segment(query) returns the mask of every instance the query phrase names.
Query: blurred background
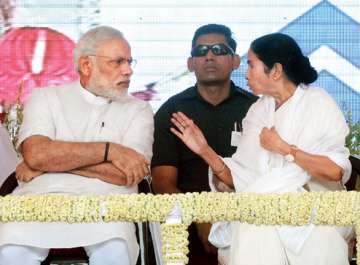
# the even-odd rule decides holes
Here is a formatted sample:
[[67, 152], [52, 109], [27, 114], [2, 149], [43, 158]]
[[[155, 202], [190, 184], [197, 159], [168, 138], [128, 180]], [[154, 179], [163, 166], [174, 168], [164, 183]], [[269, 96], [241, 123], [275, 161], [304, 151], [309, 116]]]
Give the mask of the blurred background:
[[0, 0], [0, 112], [15, 103], [18, 97], [21, 103], [25, 101], [33, 89], [70, 82], [78, 78], [73, 68], [72, 51], [75, 43], [82, 33], [96, 25], [108, 25], [120, 29], [131, 44], [133, 57], [138, 61], [129, 91], [137, 97], [149, 101], [155, 111], [170, 96], [183, 90], [194, 83], [194, 75], [187, 71], [186, 60], [190, 53], [192, 36], [199, 26], [209, 23], [223, 23], [231, 28], [238, 43], [237, 53], [242, 57], [241, 67], [232, 74], [234, 82], [247, 90], [244, 74], [246, 70], [246, 55], [250, 42], [257, 37], [272, 32], [281, 32], [289, 34], [295, 38], [320, 74], [316, 85], [323, 87], [330, 93], [353, 124], [360, 120], [360, 0], [333, 0], [329, 1], [303, 0], [251, 0], [212, 0], [202, 1], [180, 0], [130, 0]]

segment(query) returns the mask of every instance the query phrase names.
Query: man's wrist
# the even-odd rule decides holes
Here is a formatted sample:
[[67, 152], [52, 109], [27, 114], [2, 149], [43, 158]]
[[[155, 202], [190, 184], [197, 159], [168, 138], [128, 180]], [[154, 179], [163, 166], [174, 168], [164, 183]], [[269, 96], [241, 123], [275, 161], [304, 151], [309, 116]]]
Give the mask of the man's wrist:
[[299, 148], [295, 145], [290, 145], [290, 148], [288, 152], [284, 157], [286, 161], [290, 162], [294, 162], [296, 158], [296, 154], [299, 150]]
[[290, 153], [291, 151], [292, 146], [289, 144], [285, 142], [284, 143], [280, 149], [279, 155], [280, 154], [284, 156]]

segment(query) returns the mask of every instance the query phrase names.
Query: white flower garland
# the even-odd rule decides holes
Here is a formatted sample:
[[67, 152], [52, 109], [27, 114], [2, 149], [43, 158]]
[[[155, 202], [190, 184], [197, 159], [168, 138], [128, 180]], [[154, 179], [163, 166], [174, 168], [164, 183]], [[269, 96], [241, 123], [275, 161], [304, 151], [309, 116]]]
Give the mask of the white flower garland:
[[102, 196], [38, 195], [30, 195], [22, 196], [10, 195], [0, 198], [0, 222], [7, 222], [22, 221], [61, 222], [78, 223], [82, 222], [115, 221], [157, 221], [164, 222], [177, 201], [181, 204], [183, 224], [162, 224], [162, 232], [164, 261], [168, 263], [177, 262], [187, 263], [188, 243], [187, 227], [192, 222], [204, 222], [231, 221], [238, 220], [242, 222], [259, 225], [305, 225], [311, 223], [318, 225], [349, 226], [355, 227], [357, 235], [357, 264], [360, 265], [360, 193], [352, 191], [353, 192], [318, 192], [283, 194], [218, 193], [194, 193], [167, 195], [137, 194], [126, 195], [122, 194]]
[[165, 264], [170, 263], [181, 263], [188, 264], [188, 259], [187, 255], [189, 251], [188, 248], [188, 236], [187, 225], [183, 224], [162, 224], [161, 227], [162, 243], [162, 247], [163, 259]]

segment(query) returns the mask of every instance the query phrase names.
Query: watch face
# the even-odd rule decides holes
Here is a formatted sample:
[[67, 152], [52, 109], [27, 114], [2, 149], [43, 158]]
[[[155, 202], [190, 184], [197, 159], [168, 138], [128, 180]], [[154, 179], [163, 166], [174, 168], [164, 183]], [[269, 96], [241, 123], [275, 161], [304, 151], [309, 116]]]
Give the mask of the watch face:
[[289, 162], [293, 162], [294, 160], [294, 156], [292, 154], [289, 154], [285, 155], [285, 160]]

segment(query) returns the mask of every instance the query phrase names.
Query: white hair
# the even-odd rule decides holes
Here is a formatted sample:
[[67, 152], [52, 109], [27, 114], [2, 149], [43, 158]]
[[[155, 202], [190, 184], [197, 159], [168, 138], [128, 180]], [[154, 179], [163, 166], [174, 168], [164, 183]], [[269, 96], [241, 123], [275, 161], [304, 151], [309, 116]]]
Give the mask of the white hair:
[[95, 54], [98, 47], [106, 41], [113, 39], [120, 39], [125, 40], [123, 33], [116, 29], [108, 26], [100, 26], [90, 30], [83, 34], [77, 43], [73, 53], [74, 57], [74, 62], [76, 70], [79, 71], [79, 58], [82, 56], [91, 55]]

